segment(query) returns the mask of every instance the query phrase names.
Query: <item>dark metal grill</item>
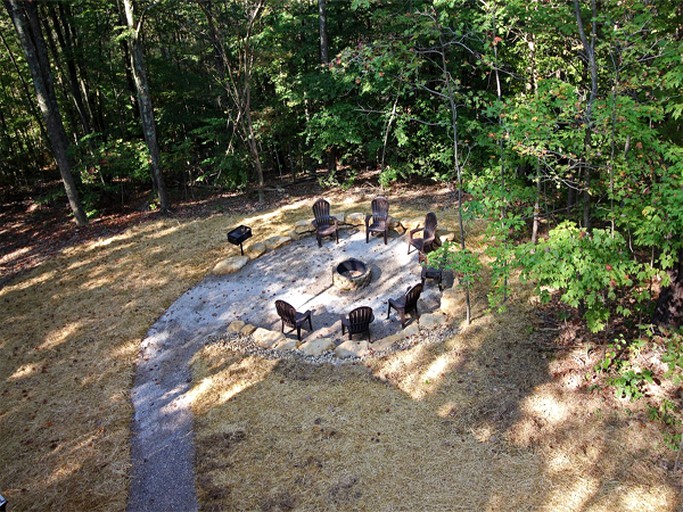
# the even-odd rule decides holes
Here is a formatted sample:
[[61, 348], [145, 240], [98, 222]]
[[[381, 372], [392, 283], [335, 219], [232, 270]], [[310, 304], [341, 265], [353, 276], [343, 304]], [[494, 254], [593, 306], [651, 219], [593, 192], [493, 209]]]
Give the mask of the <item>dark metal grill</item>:
[[246, 240], [252, 236], [252, 231], [250, 227], [244, 225], [240, 225], [240, 226], [232, 230], [227, 233], [227, 238], [230, 243], [235, 245], [239, 245], [242, 256], [243, 254], [243, 250], [242, 243]]

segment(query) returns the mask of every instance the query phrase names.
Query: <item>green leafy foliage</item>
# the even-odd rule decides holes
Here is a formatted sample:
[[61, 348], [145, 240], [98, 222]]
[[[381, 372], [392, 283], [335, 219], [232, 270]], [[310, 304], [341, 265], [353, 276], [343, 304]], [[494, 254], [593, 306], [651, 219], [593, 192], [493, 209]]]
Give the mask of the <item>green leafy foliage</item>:
[[673, 382], [678, 384], [683, 383], [683, 333], [679, 332], [674, 332], [665, 340], [664, 347], [664, 353], [661, 358], [664, 363], [668, 365], [668, 370], [666, 376], [672, 380]]
[[679, 451], [681, 446], [683, 435], [680, 431], [683, 420], [680, 407], [671, 400], [665, 399], [657, 406], [650, 406], [648, 409], [648, 415], [651, 420], [659, 423], [664, 432], [664, 441], [669, 449]]
[[480, 278], [482, 269], [482, 265], [477, 255], [467, 249], [461, 249], [457, 244], [446, 241], [442, 246], [427, 254], [427, 264], [431, 267], [448, 270], [452, 271], [457, 279], [458, 285], [464, 288], [469, 288], [477, 282]]
[[522, 268], [523, 277], [535, 280], [542, 300], [547, 301], [551, 298], [549, 290], [558, 290], [561, 301], [572, 307], [582, 309], [589, 329], [594, 332], [604, 329], [614, 309], [620, 316], [630, 316], [637, 305], [638, 289], [657, 273], [647, 266], [639, 263], [631, 257], [625, 239], [617, 232], [613, 234], [604, 229], [595, 229], [589, 233], [568, 220], [550, 231], [548, 238], [535, 245], [526, 243], [519, 246], [516, 252], [517, 262]]

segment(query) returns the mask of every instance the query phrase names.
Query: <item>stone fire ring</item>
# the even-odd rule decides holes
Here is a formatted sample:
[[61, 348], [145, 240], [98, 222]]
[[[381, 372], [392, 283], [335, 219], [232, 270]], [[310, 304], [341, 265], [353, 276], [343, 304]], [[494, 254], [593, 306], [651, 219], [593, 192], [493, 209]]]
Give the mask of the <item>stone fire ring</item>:
[[370, 283], [372, 276], [372, 270], [370, 266], [355, 258], [351, 258], [343, 261], [333, 268], [333, 283], [336, 288], [342, 291], [354, 291], [362, 288], [366, 286]]

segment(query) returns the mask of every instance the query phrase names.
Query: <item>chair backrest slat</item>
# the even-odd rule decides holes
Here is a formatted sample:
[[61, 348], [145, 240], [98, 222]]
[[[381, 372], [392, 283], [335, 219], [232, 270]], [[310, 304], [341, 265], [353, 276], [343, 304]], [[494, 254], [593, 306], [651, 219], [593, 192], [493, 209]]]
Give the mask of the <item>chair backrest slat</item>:
[[423, 287], [422, 283], [418, 283], [406, 292], [405, 299], [405, 309], [408, 311], [414, 309], [420, 297]]
[[317, 224], [320, 225], [331, 224], [330, 215], [330, 204], [327, 200], [320, 198], [314, 203], [313, 208], [314, 216]]
[[388, 200], [385, 197], [379, 196], [375, 198], [371, 201], [372, 216], [374, 221], [381, 220], [385, 220], [388, 218], [389, 204]]
[[296, 324], [296, 312], [295, 308], [288, 303], [282, 300], [276, 300], [275, 304], [278, 315], [287, 325], [294, 327]]
[[356, 333], [368, 330], [369, 325], [373, 318], [373, 311], [371, 307], [367, 306], [362, 306], [352, 310], [349, 314], [349, 331], [352, 333]]
[[429, 212], [426, 216], [425, 220], [424, 237], [426, 239], [434, 237], [436, 232], [437, 226], [437, 217], [433, 212]]

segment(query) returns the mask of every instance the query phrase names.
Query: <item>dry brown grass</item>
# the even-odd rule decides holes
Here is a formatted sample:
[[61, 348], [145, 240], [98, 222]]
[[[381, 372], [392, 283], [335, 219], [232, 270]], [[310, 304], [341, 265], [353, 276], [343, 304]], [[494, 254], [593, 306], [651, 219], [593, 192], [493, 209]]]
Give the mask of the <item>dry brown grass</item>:
[[[525, 302], [500, 317], [485, 313], [479, 296], [473, 326], [443, 344], [416, 348], [363, 366], [313, 367], [290, 361], [275, 362], [234, 354], [211, 345], [196, 356], [194, 398], [197, 417], [197, 477], [203, 510], [427, 510], [675, 510], [675, 489], [656, 463], [658, 438], [647, 425], [625, 418], [596, 397], [587, 396], [570, 377], [578, 373], [566, 365], [583, 354], [561, 353], [559, 359], [545, 358], [535, 342]], [[139, 343], [151, 325], [177, 297], [204, 276], [219, 258], [239, 251], [225, 243], [225, 230], [241, 220], [255, 227], [255, 240], [288, 232], [297, 219], [310, 217], [309, 198], [285, 208], [238, 218], [216, 215], [202, 220], [170, 219], [145, 223], [118, 235], [65, 251], [0, 290], [2, 330], [0, 337], [0, 492], [10, 500], [12, 510], [123, 510], [126, 503], [130, 462], [130, 390]], [[448, 205], [453, 196], [444, 192], [392, 202], [392, 214], [418, 219], [425, 210]], [[332, 199], [338, 211], [363, 211], [369, 198], [340, 193]], [[440, 222], [454, 226], [455, 210], [439, 211]]]
[[130, 462], [129, 447], [131, 413], [130, 394], [135, 360], [140, 342], [149, 327], [179, 295], [204, 275], [226, 250], [225, 229], [233, 221], [221, 215], [202, 220], [161, 220], [131, 228], [122, 234], [68, 250], [0, 290], [2, 329], [0, 336], [0, 440], [0, 461], [0, 490], [11, 504], [10, 510], [123, 510], [126, 504]]
[[675, 511], [680, 503], [674, 483], [656, 461], [662, 452], [652, 427], [640, 421], [633, 421], [555, 373], [558, 365], [538, 350], [528, 324], [518, 320], [528, 313], [526, 305], [517, 304], [503, 317], [482, 316], [460, 334], [439, 345], [420, 346], [363, 365], [315, 366], [292, 360], [273, 361], [229, 352], [219, 345], [208, 346], [196, 356], [194, 399], [197, 422], [197, 481], [204, 510], [322, 510], [615, 511]]
[[[597, 361], [584, 347], [573, 350], [547, 350], [555, 345], [525, 295], [512, 302], [507, 313], [493, 314], [486, 310], [483, 290], [474, 294], [474, 322], [441, 344], [420, 346], [360, 365], [316, 366], [290, 359], [275, 361], [231, 352], [219, 344], [207, 346], [195, 356], [193, 397], [197, 437], [197, 483], [204, 510], [322, 510], [615, 511], [675, 511], [680, 505], [680, 488], [665, 467], [675, 454], [663, 449], [659, 435], [636, 408], [629, 414], [601, 394], [590, 394], [582, 378]], [[440, 223], [455, 226], [455, 211], [439, 212]], [[418, 217], [419, 207], [404, 202], [400, 215]], [[471, 245], [478, 250], [484, 246], [481, 238]], [[471, 227], [471, 234], [481, 234], [479, 226]]]

